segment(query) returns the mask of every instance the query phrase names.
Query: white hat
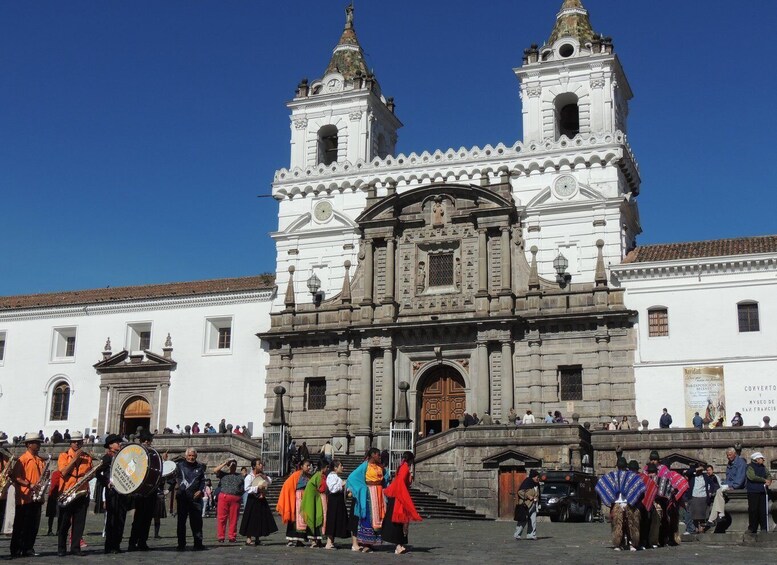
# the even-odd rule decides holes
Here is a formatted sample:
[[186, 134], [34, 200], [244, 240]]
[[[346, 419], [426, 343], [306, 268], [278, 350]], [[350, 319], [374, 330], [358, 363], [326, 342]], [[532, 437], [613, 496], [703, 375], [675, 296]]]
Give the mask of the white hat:
[[75, 432], [71, 434], [70, 443], [74, 442], [83, 441], [84, 437], [82, 433], [80, 432]]
[[42, 441], [38, 433], [31, 432], [33, 433], [27, 433], [25, 436], [24, 441], [25, 443], [32, 442], [36, 442], [41, 443]]
[[765, 459], [764, 455], [760, 452], [754, 452], [751, 456], [751, 460], [755, 461], [756, 460], [760, 458]]

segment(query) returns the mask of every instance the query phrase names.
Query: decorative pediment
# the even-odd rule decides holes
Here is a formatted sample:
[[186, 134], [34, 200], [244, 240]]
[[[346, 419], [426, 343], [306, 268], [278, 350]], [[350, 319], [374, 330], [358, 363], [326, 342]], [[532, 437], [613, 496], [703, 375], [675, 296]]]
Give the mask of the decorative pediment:
[[557, 206], [565, 204], [576, 204], [587, 201], [604, 202], [605, 198], [600, 192], [587, 186], [580, 185], [578, 190], [574, 196], [569, 199], [561, 199], [555, 196], [550, 187], [545, 188], [526, 204], [526, 208], [529, 209], [546, 205], [550, 205]]
[[282, 231], [275, 235], [290, 235], [301, 232], [308, 231], [326, 231], [334, 229], [350, 228], [354, 229], [358, 227], [355, 222], [343, 214], [337, 211], [333, 211], [331, 219], [324, 224], [315, 224], [312, 220], [312, 214], [309, 212], [303, 214], [293, 221], [287, 228]]
[[686, 468], [693, 464], [697, 466], [706, 465], [706, 462], [701, 460], [678, 453], [674, 453], [661, 457], [661, 463], [672, 469]]
[[131, 353], [127, 350], [123, 350], [93, 365], [98, 374], [141, 371], [173, 371], [177, 366], [177, 362], [162, 355], [159, 355], [147, 350], [142, 352], [135, 352]]
[[482, 460], [484, 468], [519, 467], [541, 467], [542, 463], [541, 460], [526, 454], [515, 450], [509, 449], [496, 454]]
[[414, 216], [428, 224], [444, 224], [456, 215], [479, 213], [486, 211], [502, 211], [509, 214], [515, 209], [512, 201], [492, 189], [473, 185], [433, 184], [383, 198], [363, 212], [356, 220], [358, 224], [383, 221], [403, 217], [410, 219]]

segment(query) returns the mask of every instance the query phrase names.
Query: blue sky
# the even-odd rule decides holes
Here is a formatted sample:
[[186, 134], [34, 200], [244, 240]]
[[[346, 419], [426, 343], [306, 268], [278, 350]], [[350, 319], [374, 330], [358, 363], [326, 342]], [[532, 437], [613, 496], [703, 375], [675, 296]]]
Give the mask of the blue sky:
[[[0, 266], [0, 295], [250, 275], [274, 270], [275, 251], [267, 232], [277, 228], [275, 200], [255, 196], [269, 193], [274, 171], [289, 163], [288, 101], [301, 77], [320, 78], [343, 26], [345, 0], [267, 2], [226, 0], [72, 1], [0, 2], [0, 230], [3, 242]], [[777, 83], [773, 38], [763, 23], [777, 21], [777, 3], [770, 0], [685, 2], [665, 1], [584, 0], [595, 30], [612, 37], [635, 95], [630, 108], [629, 138], [642, 172], [640, 244], [776, 233], [777, 185], [774, 177]], [[355, 28], [385, 95], [394, 96], [404, 128], [400, 131], [398, 152], [513, 142], [522, 137], [518, 85], [511, 68], [520, 65], [523, 49], [548, 37], [562, 0], [466, 2], [462, 1], [356, 1]]]

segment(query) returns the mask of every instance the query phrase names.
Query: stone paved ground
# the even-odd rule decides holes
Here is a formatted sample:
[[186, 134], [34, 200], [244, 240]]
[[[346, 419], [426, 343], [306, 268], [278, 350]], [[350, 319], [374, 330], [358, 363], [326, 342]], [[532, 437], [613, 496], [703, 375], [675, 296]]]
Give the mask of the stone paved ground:
[[[632, 553], [614, 552], [607, 544], [609, 526], [605, 524], [570, 524], [542, 523], [538, 525], [539, 541], [516, 541], [511, 538], [515, 526], [510, 522], [470, 522], [434, 520], [412, 525], [410, 533], [411, 553], [397, 557], [389, 546], [370, 555], [352, 552], [344, 540], [337, 551], [303, 548], [287, 548], [281, 532], [276, 533], [257, 547], [248, 547], [241, 544], [215, 544], [215, 520], [209, 517], [205, 522], [206, 542], [210, 549], [204, 552], [189, 552], [182, 554], [175, 551], [175, 519], [171, 517], [163, 520], [160, 540], [150, 540], [153, 552], [112, 555], [102, 555], [101, 517], [89, 514], [86, 539], [89, 545], [86, 557], [57, 558], [55, 537], [40, 536], [35, 548], [42, 555], [36, 558], [14, 559], [14, 563], [40, 563], [87, 562], [148, 564], [185, 563], [189, 565], [219, 563], [224, 565], [240, 563], [308, 563], [312, 565], [332, 563], [423, 563], [480, 565], [505, 563], [513, 565], [530, 562], [554, 565], [576, 563], [592, 564], [613, 563], [649, 563], [664, 564], [670, 561], [708, 565], [719, 563], [775, 563], [777, 549], [753, 546], [713, 545], [705, 542], [685, 543], [679, 547]], [[9, 537], [3, 535], [0, 539], [0, 556], [8, 556]]]

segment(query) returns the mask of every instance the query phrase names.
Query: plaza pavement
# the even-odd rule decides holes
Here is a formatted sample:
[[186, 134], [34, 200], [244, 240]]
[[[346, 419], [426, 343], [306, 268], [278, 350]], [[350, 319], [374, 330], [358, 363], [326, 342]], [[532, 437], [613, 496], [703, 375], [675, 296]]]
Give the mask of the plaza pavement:
[[[774, 547], [742, 546], [705, 542], [684, 543], [678, 547], [635, 552], [615, 552], [609, 546], [609, 525], [600, 523], [584, 524], [539, 523], [537, 541], [515, 541], [512, 537], [514, 526], [512, 522], [478, 522], [431, 520], [410, 526], [410, 553], [399, 556], [393, 554], [393, 546], [385, 546], [371, 554], [353, 553], [347, 540], [338, 540], [338, 551], [286, 547], [283, 533], [286, 529], [278, 522], [280, 531], [265, 539], [261, 546], [251, 547], [241, 544], [216, 544], [215, 539], [215, 518], [205, 518], [205, 541], [209, 551], [180, 553], [176, 551], [176, 518], [170, 517], [162, 520], [161, 539], [148, 541], [153, 551], [106, 555], [102, 553], [102, 517], [89, 513], [85, 537], [89, 546], [84, 557], [57, 557], [55, 536], [39, 536], [36, 550], [42, 555], [34, 558], [16, 558], [13, 563], [124, 563], [158, 565], [169, 563], [192, 565], [218, 563], [222, 565], [233, 565], [239, 563], [275, 563], [336, 564], [365, 563], [383, 564], [396, 562], [406, 564], [422, 563], [479, 565], [536, 563], [546, 565], [622, 563], [694, 563], [708, 565], [720, 563], [774, 563], [777, 551]], [[0, 559], [8, 559], [9, 536], [0, 536]], [[125, 533], [124, 548], [131, 521], [130, 512]]]

